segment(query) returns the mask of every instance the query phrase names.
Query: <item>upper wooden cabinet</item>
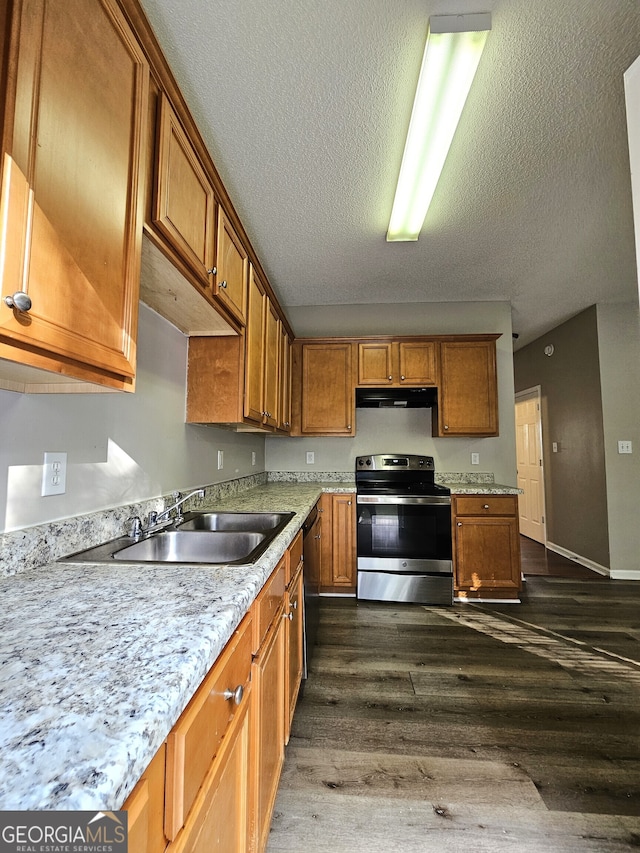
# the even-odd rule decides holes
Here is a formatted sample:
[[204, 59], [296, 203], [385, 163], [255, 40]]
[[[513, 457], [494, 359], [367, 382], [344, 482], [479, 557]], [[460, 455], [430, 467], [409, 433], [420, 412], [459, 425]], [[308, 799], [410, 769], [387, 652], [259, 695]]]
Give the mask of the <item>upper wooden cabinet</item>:
[[292, 417], [292, 435], [322, 435], [351, 436], [355, 434], [355, 407], [353, 365], [353, 344], [349, 342], [305, 342], [294, 342], [293, 359], [294, 380], [292, 388], [294, 403]]
[[[251, 267], [249, 279], [247, 307], [247, 324], [243, 334], [236, 337], [191, 337], [189, 341], [187, 384], [187, 422], [233, 425], [238, 429], [255, 429], [288, 432], [289, 426], [284, 423], [283, 412], [291, 406], [283, 397], [289, 397], [290, 377], [289, 339], [259, 273]], [[287, 339], [286, 348], [282, 337]]]
[[279, 372], [280, 382], [278, 429], [283, 432], [288, 433], [291, 427], [291, 408], [292, 404], [291, 395], [292, 371], [292, 346], [290, 338], [284, 325], [280, 319], [278, 325], [280, 341], [280, 347], [279, 360], [280, 368]]
[[222, 206], [218, 204], [217, 223], [216, 260], [216, 271], [214, 275], [214, 294], [230, 313], [243, 326], [245, 322], [249, 261], [247, 251]]
[[174, 111], [165, 95], [160, 94], [158, 101], [155, 183], [153, 207], [153, 223], [189, 266], [203, 288], [212, 294], [216, 244], [216, 200], [213, 187]]
[[[115, 0], [24, 0], [13, 4], [4, 89], [2, 188], [0, 246], [2, 293], [0, 318], [0, 387], [25, 391], [56, 391], [73, 379], [129, 391], [134, 387], [144, 176], [144, 148], [147, 113], [149, 70], [145, 56]], [[25, 291], [32, 306], [26, 310], [9, 307], [3, 300]]]
[[434, 434], [441, 436], [498, 436], [498, 412], [496, 358], [496, 336], [486, 336], [482, 339], [440, 342], [440, 375], [437, 416], [434, 420]]
[[413, 341], [371, 341], [358, 343], [358, 374], [357, 385], [364, 386], [382, 387], [419, 386], [432, 386], [437, 384], [437, 344], [432, 341], [417, 340]]

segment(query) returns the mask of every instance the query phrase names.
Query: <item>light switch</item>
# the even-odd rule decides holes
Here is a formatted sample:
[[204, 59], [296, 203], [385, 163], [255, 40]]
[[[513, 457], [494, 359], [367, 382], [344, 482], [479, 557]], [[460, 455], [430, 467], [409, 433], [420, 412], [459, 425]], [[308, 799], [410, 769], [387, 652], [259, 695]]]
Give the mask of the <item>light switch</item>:
[[618, 454], [632, 454], [632, 441], [628, 440], [624, 440], [622, 441], [618, 441]]

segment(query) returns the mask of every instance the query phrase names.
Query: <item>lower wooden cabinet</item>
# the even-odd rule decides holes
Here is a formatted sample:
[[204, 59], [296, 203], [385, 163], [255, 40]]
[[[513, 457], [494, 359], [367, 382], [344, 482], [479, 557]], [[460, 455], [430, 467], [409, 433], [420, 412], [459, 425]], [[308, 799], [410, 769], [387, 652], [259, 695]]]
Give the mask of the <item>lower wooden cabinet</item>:
[[168, 843], [164, 831], [165, 762], [166, 758], [166, 744], [163, 743], [137, 784], [121, 808], [128, 812], [128, 850], [144, 853], [163, 853]]
[[252, 849], [259, 852], [265, 849], [279, 780], [284, 758], [285, 718], [285, 637], [284, 604], [286, 566], [284, 557], [253, 606], [257, 614], [256, 625], [264, 628], [257, 635], [254, 631], [254, 657], [251, 676], [253, 689], [250, 770], [254, 796], [251, 811], [251, 823]]
[[356, 553], [355, 530], [356, 516], [355, 493], [326, 493], [321, 497], [320, 506], [322, 514], [321, 564], [320, 569], [320, 593], [355, 594], [356, 586]]
[[285, 723], [285, 743], [288, 743], [293, 717], [301, 683], [303, 670], [303, 662], [304, 602], [302, 564], [299, 565], [287, 589], [285, 612], [287, 619], [285, 623], [286, 633], [286, 662]]
[[521, 586], [521, 572], [517, 496], [511, 495], [490, 496], [480, 495], [476, 496], [453, 496], [452, 503], [454, 558], [454, 586], [456, 596], [460, 598], [504, 599], [518, 599]]
[[303, 661], [303, 617], [302, 536], [300, 532], [278, 564], [252, 606], [125, 803], [129, 818], [129, 849], [138, 853], [263, 853], [266, 847], [284, 756], [284, 750], [301, 682]]

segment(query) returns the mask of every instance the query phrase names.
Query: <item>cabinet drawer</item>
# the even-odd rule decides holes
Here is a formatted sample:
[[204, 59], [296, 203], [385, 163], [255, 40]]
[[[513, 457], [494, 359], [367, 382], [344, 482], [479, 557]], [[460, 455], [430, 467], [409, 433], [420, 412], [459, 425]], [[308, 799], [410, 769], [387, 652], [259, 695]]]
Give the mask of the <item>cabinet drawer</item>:
[[286, 581], [288, 587], [298, 568], [302, 559], [302, 552], [303, 542], [302, 531], [300, 531], [288, 549], [287, 566]]
[[253, 652], [257, 652], [272, 621], [282, 606], [286, 583], [286, 558], [283, 558], [275, 569], [257, 598], [254, 605]]
[[454, 515], [484, 516], [485, 515], [517, 515], [517, 495], [502, 495], [498, 496], [482, 495], [477, 496], [471, 496], [455, 497], [454, 502]]
[[237, 704], [234, 693], [241, 685], [246, 692], [249, 685], [251, 662], [251, 617], [247, 616], [236, 631], [171, 732], [167, 741], [166, 800], [166, 820], [165, 831], [168, 838], [173, 839], [184, 823], [201, 785], [220, 746], [223, 737], [242, 702]]

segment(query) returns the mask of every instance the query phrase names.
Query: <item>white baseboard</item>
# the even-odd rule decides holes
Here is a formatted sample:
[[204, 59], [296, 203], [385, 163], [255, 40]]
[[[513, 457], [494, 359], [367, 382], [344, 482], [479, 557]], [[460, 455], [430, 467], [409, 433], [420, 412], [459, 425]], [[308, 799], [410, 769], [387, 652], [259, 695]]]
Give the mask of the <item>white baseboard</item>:
[[495, 598], [478, 598], [454, 597], [454, 603], [473, 604], [480, 603], [503, 604], [520, 604], [522, 601], [518, 598], [503, 599]]
[[[546, 548], [566, 558], [598, 573], [604, 576], [611, 576], [610, 569], [595, 562], [581, 556], [547, 540]], [[637, 576], [640, 578], [640, 571]]]
[[636, 581], [640, 580], [640, 570], [613, 570], [610, 574], [611, 579], [618, 580], [631, 580]]

